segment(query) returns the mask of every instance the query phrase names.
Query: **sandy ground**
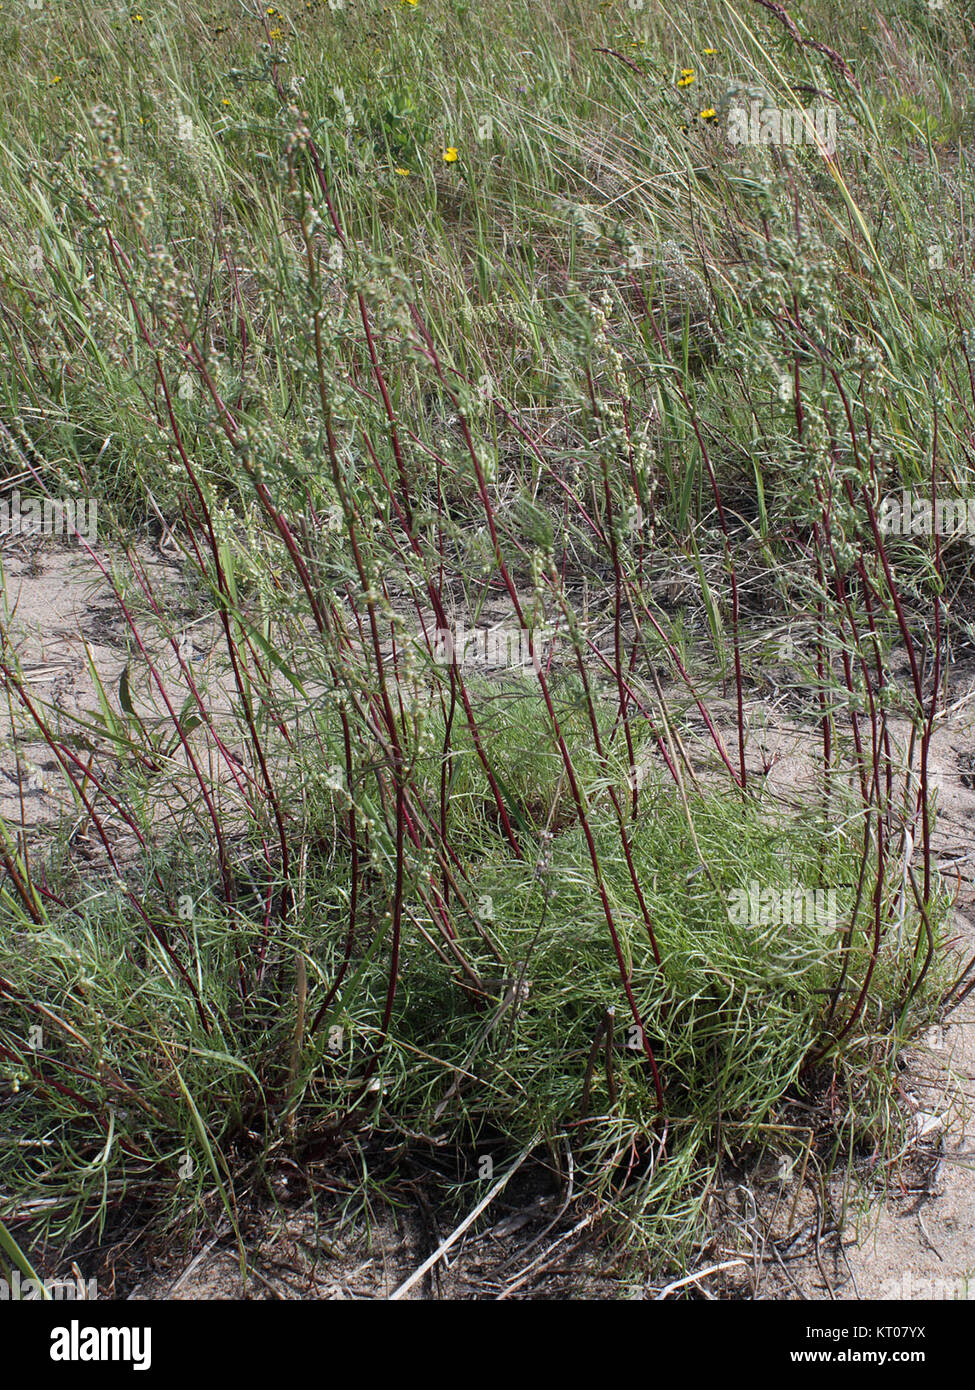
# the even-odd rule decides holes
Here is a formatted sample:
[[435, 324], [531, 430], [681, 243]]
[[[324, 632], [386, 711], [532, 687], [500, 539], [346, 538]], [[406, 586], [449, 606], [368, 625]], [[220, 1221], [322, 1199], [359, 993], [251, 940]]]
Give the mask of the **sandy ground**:
[[[607, 1267], [586, 1212], [563, 1210], [558, 1190], [548, 1190], [544, 1170], [525, 1171], [432, 1269], [403, 1290], [402, 1297], [734, 1297], [840, 1299], [964, 1297], [975, 1270], [975, 1149], [967, 1112], [975, 1093], [975, 993], [904, 1060], [903, 1101], [915, 1117], [912, 1150], [890, 1181], [886, 1195], [837, 1236], [822, 1202], [814, 1202], [792, 1175], [740, 1201], [757, 1201], [761, 1214], [729, 1225], [729, 1239], [716, 1247], [713, 1263], [729, 1265], [674, 1291]], [[89, 660], [114, 699], [130, 645], [126, 624], [108, 584], [82, 551], [7, 545], [0, 555], [6, 601], [3, 634], [18, 650], [26, 686], [54, 726], [98, 708]], [[337, 1204], [295, 1201], [282, 1177], [281, 1204], [249, 1213], [245, 1229], [254, 1271], [246, 1291], [251, 1298], [389, 1298], [451, 1233], [452, 1221], [430, 1207], [418, 1182], [415, 1208], [364, 1214], [337, 1236], [332, 1226]], [[955, 917], [959, 955], [967, 960], [975, 950], [975, 738], [975, 681], [971, 671], [952, 672], [953, 711], [932, 740], [931, 769], [938, 807], [935, 846], [941, 865], [959, 880]], [[185, 1253], [151, 1245], [134, 1258], [130, 1249], [99, 1282], [104, 1293], [131, 1297], [222, 1298], [241, 1296], [242, 1286], [233, 1235], [218, 1225], [210, 1240]], [[57, 765], [45, 743], [24, 735], [22, 718], [0, 709], [0, 814], [32, 835], [56, 820], [62, 807]], [[789, 804], [810, 784], [810, 730], [791, 721], [788, 700], [774, 687], [750, 704], [750, 764], [767, 779], [769, 793]], [[177, 612], [180, 601], [179, 565], [148, 547], [141, 557]], [[213, 626], [187, 619], [187, 651], [203, 672], [216, 639]], [[835, 1209], [843, 1202], [837, 1187], [830, 1195]], [[776, 1259], [768, 1252], [776, 1235]]]
[[[902, 1175], [890, 1182], [884, 1200], [875, 1202], [838, 1250], [817, 1262], [806, 1260], [791, 1272], [808, 1297], [854, 1299], [975, 1298], [975, 1139], [971, 1111], [975, 1095], [975, 991], [940, 1026], [932, 1029], [904, 1061], [903, 1096], [913, 1115], [919, 1157], [913, 1180]], [[966, 699], [974, 684], [961, 680], [954, 696], [960, 707], [933, 736], [929, 766], [939, 810], [932, 843], [944, 873], [959, 883], [953, 921], [960, 957], [967, 962], [975, 952], [975, 797], [970, 769], [975, 748], [975, 707]]]

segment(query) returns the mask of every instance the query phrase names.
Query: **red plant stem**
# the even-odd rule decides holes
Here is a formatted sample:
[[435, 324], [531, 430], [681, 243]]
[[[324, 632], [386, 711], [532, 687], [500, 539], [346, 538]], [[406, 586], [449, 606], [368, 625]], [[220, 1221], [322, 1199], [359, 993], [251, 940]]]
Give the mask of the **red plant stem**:
[[[732, 634], [736, 687], [739, 764], [739, 785], [743, 794], [747, 791], [747, 774], [745, 758], [745, 731], [743, 677], [741, 658], [739, 624], [740, 615], [737, 571], [732, 555], [729, 530], [719, 486], [697, 415], [679, 378], [674, 377], [675, 388], [686, 411], [706, 468], [723, 538], [725, 558], [728, 569], [732, 600]], [[659, 345], [669, 361], [674, 360], [653, 314], [647, 317]]]
[[[278, 796], [267, 764], [263, 742], [257, 730], [250, 701], [240, 667], [237, 645], [233, 637], [229, 616], [230, 588], [221, 562], [219, 545], [212, 524], [209, 507], [183, 444], [161, 360], [156, 356], [158, 378], [164, 394], [171, 430], [185, 470], [196, 492], [207, 528], [221, 600], [218, 606], [225, 642], [245, 720], [277, 830], [282, 859], [281, 868], [283, 886], [280, 898], [279, 914], [282, 921], [289, 915], [294, 896], [290, 884], [290, 851]], [[185, 738], [180, 737], [186, 747]]]

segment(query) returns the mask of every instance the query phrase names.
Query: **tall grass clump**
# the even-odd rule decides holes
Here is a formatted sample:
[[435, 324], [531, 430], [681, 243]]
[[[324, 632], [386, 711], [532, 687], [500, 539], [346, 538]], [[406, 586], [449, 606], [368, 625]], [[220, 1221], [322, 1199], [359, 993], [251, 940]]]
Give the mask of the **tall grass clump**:
[[[17, 644], [16, 597], [8, 591], [0, 664], [15, 779], [43, 757], [59, 813], [41, 836], [8, 819], [0, 847], [0, 1103], [13, 1144], [0, 1152], [0, 1217], [23, 1247], [110, 1228], [124, 1208], [180, 1224], [215, 1203], [234, 1221], [246, 1186], [279, 1160], [302, 1166], [385, 1129], [467, 1152], [572, 1154], [576, 1198], [596, 1198], [630, 1247], [679, 1264], [708, 1241], [707, 1202], [726, 1159], [813, 1142], [782, 1117], [789, 1101], [832, 1097], [816, 1139], [823, 1155], [899, 1152], [896, 1057], [951, 993], [948, 899], [933, 857], [929, 741], [944, 709], [949, 602], [967, 581], [967, 553], [953, 539], [891, 536], [883, 518], [890, 492], [967, 493], [973, 440], [967, 254], [946, 225], [968, 194], [942, 171], [935, 146], [971, 121], [950, 103], [925, 127], [926, 172], [904, 173], [895, 140], [918, 141], [917, 126], [840, 55], [764, 8], [698, 3], [681, 18], [512, 3], [480, 18], [471, 7], [348, 6], [290, 18], [262, 7], [230, 29], [166, 4], [140, 22], [71, 6], [42, 20], [74, 65], [36, 81], [40, 106], [4, 125], [0, 428], [10, 475], [25, 493], [98, 497], [104, 542], [83, 549], [124, 634], [125, 668], [111, 681], [90, 662], [91, 709], [70, 718], [36, 691]], [[787, 632], [809, 762], [789, 808], [774, 799], [754, 738], [749, 643], [756, 619], [770, 612]], [[790, 111], [814, 92], [839, 110], [840, 147], [729, 147], [715, 121], [750, 91]], [[145, 533], [180, 555], [179, 584], [163, 588]], [[42, 72], [37, 34], [17, 37]]]

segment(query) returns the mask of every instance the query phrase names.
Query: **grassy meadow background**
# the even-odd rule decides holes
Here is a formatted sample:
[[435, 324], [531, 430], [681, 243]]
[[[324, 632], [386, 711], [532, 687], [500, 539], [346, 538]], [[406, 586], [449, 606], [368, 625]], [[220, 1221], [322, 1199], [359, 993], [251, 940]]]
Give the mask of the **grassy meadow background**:
[[[98, 501], [98, 545], [71, 545], [115, 597], [125, 671], [111, 680], [93, 668], [91, 711], [68, 719], [24, 673], [10, 592], [0, 648], [8, 776], [30, 778], [29, 744], [54, 761], [59, 813], [33, 832], [9, 817], [0, 836], [0, 1259], [50, 1262], [134, 1219], [179, 1236], [265, 1195], [282, 1163], [314, 1189], [316, 1165], [341, 1165], [350, 1220], [389, 1176], [378, 1150], [452, 1155], [453, 1195], [461, 1215], [525, 1152], [554, 1167], [630, 1255], [678, 1272], [709, 1247], [711, 1198], [722, 1163], [780, 1159], [818, 1176], [903, 1147], [896, 1057], [957, 991], [961, 964], [946, 948], [949, 894], [936, 872], [927, 755], [950, 659], [973, 642], [968, 537], [890, 534], [880, 517], [887, 496], [969, 497], [975, 455], [972, 266], [975, 22], [967, 3], [582, 3], [342, 0], [294, 5], [6, 3], [0, 23], [0, 439], [5, 492]], [[773, 670], [811, 741], [811, 775], [786, 806], [769, 796], [748, 730]], [[734, 111], [829, 111], [836, 145], [732, 143]], [[834, 892], [838, 920], [735, 919], [728, 902], [750, 886]], [[443, 660], [443, 633], [488, 629], [529, 641], [534, 659], [499, 667]], [[161, 546], [179, 561], [179, 584], [164, 591], [148, 558]], [[214, 651], [204, 675], [188, 652], [187, 633]]]

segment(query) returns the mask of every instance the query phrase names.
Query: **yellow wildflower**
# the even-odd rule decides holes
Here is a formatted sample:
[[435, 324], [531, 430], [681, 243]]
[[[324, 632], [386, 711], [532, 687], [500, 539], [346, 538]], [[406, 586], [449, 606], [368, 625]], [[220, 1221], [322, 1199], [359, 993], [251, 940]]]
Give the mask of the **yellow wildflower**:
[[411, 170], [401, 167], [396, 167], [394, 170], [395, 174], [402, 177], [406, 177], [411, 175]]
[[458, 158], [458, 150], [454, 147], [448, 147], [443, 152], [442, 158], [445, 162], [450, 163], [456, 162]]
[[695, 79], [695, 70], [686, 68], [681, 70], [681, 75], [677, 83], [678, 87], [688, 87]]

